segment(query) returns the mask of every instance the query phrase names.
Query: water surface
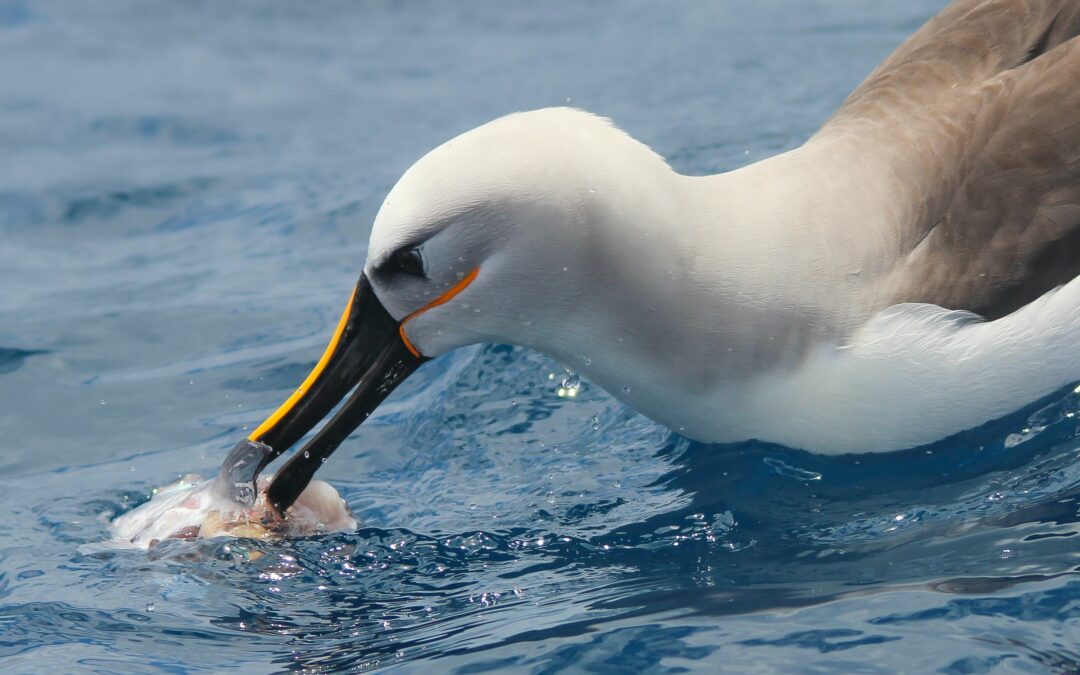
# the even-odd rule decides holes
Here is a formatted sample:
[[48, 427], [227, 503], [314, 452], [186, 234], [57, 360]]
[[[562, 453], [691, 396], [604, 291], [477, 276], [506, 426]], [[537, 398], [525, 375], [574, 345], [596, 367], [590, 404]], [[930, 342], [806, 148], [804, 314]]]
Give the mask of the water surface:
[[1080, 669], [1080, 579], [1075, 578], [1080, 395], [1067, 390], [997, 423], [928, 448], [882, 456], [820, 457], [767, 445], [710, 446], [692, 443], [640, 416], [586, 382], [576, 397], [558, 396], [564, 370], [545, 356], [504, 346], [475, 346], [427, 364], [322, 469], [365, 524], [358, 531], [276, 544], [227, 541], [168, 545], [155, 553], [87, 551], [82, 545], [106, 538], [108, 519], [146, 500], [151, 489], [187, 472], [212, 473], [232, 444], [283, 400], [315, 362], [360, 271], [373, 215], [400, 172], [437, 143], [506, 112], [569, 103], [610, 117], [689, 174], [724, 171], [796, 146], [821, 124], [865, 74], [941, 5], [939, 1], [515, 3], [0, 2], [0, 514], [0, 669], [21, 672], [353, 671], [379, 667], [428, 672], [673, 672], [722, 668], [742, 672], [1059, 672]]

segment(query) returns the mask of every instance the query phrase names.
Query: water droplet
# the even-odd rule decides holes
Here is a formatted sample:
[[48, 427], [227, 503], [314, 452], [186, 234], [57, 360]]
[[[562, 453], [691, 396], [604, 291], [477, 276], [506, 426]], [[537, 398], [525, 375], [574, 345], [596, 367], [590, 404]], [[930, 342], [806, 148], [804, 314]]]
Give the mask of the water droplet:
[[190, 385], [192, 385], [196, 382], [192, 379], [189, 379], [188, 384]]
[[629, 394], [632, 388], [628, 385], [622, 387], [622, 392], [625, 394]]
[[579, 394], [582, 387], [580, 376], [568, 369], [567, 369], [563, 378], [556, 392], [560, 398], [574, 398]]
[[146, 603], [145, 608], [146, 612], [150, 613], [155, 611], [156, 607], [155, 603], [153, 601]]
[[561, 270], [565, 272], [568, 271], [568, 267], [564, 266]]
[[100, 405], [106, 405], [106, 401], [103, 399], [101, 400], [100, 401]]
[[592, 361], [591, 358], [585, 358], [584, 361], [584, 365], [586, 366], [590, 366], [592, 365]]
[[303, 456], [305, 459], [309, 459], [310, 457], [310, 451], [306, 450], [304, 451], [303, 452]]
[[599, 423], [600, 419], [598, 414], [593, 414], [590, 420], [593, 430], [599, 430]]

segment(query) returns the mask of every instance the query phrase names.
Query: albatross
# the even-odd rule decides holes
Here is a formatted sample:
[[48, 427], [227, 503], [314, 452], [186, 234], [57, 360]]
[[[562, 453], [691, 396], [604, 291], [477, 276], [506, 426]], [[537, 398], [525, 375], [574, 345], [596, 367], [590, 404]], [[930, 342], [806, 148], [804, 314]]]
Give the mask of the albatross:
[[[376, 215], [360, 279], [320, 361], [295, 393], [229, 455], [234, 465], [258, 458], [254, 472], [298, 441], [344, 399], [339, 411], [276, 473], [269, 500], [284, 512], [330, 454], [421, 363], [468, 344], [490, 342], [518, 345], [549, 354], [639, 411], [689, 438], [707, 442], [765, 441], [819, 453], [882, 452], [914, 447], [981, 425], [1080, 379], [1080, 82], [1080, 0], [956, 0], [909, 38], [859, 86], [821, 129], [799, 148], [718, 176], [679, 175], [660, 156], [604, 118], [573, 108], [550, 108], [504, 116], [450, 140], [418, 160], [393, 187]], [[236, 485], [238, 497], [254, 493], [250, 485]]]

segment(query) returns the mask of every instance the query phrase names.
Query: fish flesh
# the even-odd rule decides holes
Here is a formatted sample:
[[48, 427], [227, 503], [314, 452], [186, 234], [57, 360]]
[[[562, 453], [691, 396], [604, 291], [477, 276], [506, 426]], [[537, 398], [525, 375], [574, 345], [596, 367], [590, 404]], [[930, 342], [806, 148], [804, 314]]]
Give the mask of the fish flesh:
[[167, 539], [204, 539], [224, 536], [265, 540], [272, 540], [323, 533], [356, 530], [358, 522], [334, 487], [323, 481], [313, 480], [283, 516], [267, 501], [266, 493], [271, 477], [260, 477], [255, 481], [256, 494], [251, 505], [238, 502], [232, 494], [235, 483], [224, 474], [208, 479], [192, 473], [170, 484], [155, 490], [151, 500], [115, 519], [111, 525], [113, 543], [120, 547], [148, 549]]
[[259, 472], [273, 456], [272, 448], [264, 444], [246, 440], [237, 444], [224, 460], [217, 476], [207, 479], [195, 474], [189, 474], [170, 484], [154, 490], [151, 500], [118, 517], [111, 524], [112, 540], [102, 545], [107, 548], [138, 548], [146, 550], [165, 540], [189, 540], [225, 537], [272, 540], [331, 532], [356, 530], [358, 522], [336, 490], [324, 481], [312, 480], [287, 510], [283, 513], [271, 503], [267, 492], [273, 476], [258, 476]]

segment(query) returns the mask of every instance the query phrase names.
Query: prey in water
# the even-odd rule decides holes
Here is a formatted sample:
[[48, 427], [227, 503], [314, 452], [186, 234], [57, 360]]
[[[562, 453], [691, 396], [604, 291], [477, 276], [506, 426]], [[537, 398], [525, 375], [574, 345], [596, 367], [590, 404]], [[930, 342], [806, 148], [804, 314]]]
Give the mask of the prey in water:
[[343, 500], [332, 486], [322, 481], [312, 480], [283, 514], [267, 500], [270, 477], [256, 477], [255, 473], [269, 448], [249, 443], [244, 452], [231, 454], [216, 477], [205, 479], [193, 473], [156, 490], [150, 501], [115, 519], [111, 528], [116, 545], [148, 549], [167, 539], [202, 539], [226, 536], [264, 540], [271, 540], [330, 532], [354, 530], [359, 524]]

